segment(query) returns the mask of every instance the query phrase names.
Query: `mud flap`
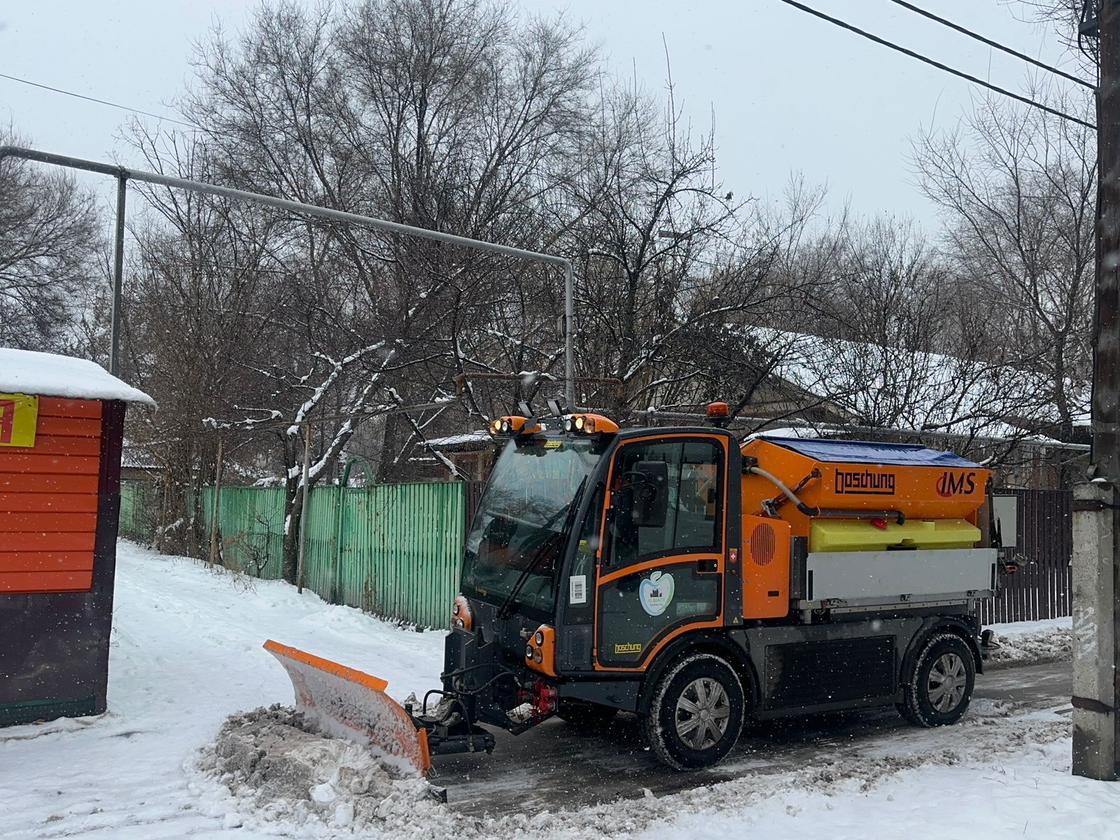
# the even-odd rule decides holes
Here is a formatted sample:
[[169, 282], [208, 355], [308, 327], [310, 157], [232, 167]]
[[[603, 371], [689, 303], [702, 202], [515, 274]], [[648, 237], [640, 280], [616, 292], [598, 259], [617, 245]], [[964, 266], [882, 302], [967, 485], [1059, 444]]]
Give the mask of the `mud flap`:
[[285, 667], [294, 688], [297, 710], [322, 733], [368, 745], [386, 765], [406, 775], [427, 775], [431, 768], [427, 731], [418, 728], [404, 708], [384, 692], [389, 683], [374, 676], [269, 639], [263, 646]]

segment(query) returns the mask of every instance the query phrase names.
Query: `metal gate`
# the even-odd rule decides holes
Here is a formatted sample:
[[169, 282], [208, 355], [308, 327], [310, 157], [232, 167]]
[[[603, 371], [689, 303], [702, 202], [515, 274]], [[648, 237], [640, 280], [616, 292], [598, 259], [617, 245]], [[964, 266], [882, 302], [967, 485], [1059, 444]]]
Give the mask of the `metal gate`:
[[1016, 515], [1013, 535], [1007, 521], [1002, 524], [1005, 545], [1014, 539], [1014, 552], [1020, 565], [1018, 573], [1003, 576], [997, 597], [981, 602], [980, 616], [984, 624], [1039, 620], [1072, 615], [1072, 492], [1057, 490], [994, 490], [994, 496], [1013, 498]]

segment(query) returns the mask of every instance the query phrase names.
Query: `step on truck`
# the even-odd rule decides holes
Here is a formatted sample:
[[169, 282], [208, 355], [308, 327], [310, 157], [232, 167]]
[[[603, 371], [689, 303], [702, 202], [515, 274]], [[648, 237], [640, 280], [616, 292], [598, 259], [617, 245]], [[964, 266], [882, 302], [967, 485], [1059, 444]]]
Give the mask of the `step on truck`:
[[760, 436], [741, 444], [720, 422], [725, 406], [711, 406], [712, 426], [622, 429], [604, 415], [577, 413], [547, 419], [507, 415], [491, 425], [500, 450], [466, 538], [459, 596], [454, 599], [441, 686], [399, 706], [377, 678], [272, 641], [265, 645], [289, 670], [299, 707], [326, 731], [367, 741], [403, 771], [428, 772], [433, 754], [493, 749], [492, 727], [521, 733], [554, 715], [578, 727], [600, 726], [620, 711], [637, 714], [652, 752], [666, 765], [682, 770], [712, 765], [733, 749], [746, 721], [893, 705], [913, 724], [928, 727], [954, 723], [965, 713], [982, 663], [977, 602], [994, 594], [1002, 570], [989, 521], [990, 470], [954, 454], [917, 445]]

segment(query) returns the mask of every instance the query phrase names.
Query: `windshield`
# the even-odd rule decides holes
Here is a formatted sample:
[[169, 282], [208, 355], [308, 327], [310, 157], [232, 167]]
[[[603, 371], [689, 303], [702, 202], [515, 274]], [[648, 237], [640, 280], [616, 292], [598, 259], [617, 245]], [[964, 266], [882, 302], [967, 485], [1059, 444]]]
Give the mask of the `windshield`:
[[543, 611], [551, 611], [554, 601], [554, 581], [556, 569], [562, 556], [571, 505], [600, 456], [592, 450], [592, 441], [584, 439], [535, 439], [530, 441], [509, 444], [498, 459], [466, 540], [463, 573], [463, 590], [492, 602], [504, 601], [524, 577], [513, 603]]

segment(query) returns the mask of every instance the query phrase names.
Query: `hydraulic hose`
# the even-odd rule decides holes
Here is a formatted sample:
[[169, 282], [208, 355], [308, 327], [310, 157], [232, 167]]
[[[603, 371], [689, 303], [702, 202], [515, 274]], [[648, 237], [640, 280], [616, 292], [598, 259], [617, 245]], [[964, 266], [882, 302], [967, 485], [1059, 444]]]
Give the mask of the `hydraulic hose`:
[[761, 476], [776, 486], [788, 500], [795, 504], [799, 511], [807, 516], [815, 516], [819, 512], [817, 508], [814, 508], [806, 504], [782, 481], [779, 478], [768, 471], [756, 465], [745, 468], [747, 472]]

